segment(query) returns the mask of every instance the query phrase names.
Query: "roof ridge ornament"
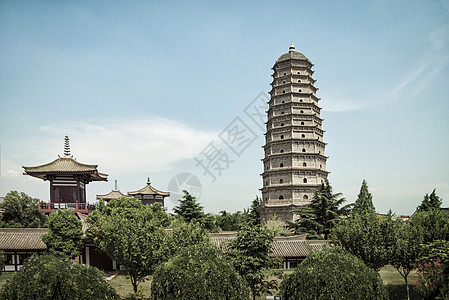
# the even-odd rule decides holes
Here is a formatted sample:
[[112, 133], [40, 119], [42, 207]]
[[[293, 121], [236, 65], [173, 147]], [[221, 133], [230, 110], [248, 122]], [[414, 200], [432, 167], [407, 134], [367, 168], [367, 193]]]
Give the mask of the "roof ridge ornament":
[[289, 52], [294, 52], [295, 51], [295, 47], [293, 43], [291, 43], [289, 48]]
[[151, 184], [150, 179], [151, 178], [147, 177], [147, 185], [150, 185]]
[[64, 157], [70, 157], [70, 158], [74, 156], [72, 154], [71, 156], [70, 144], [68, 135], [66, 133], [65, 137], [64, 146]]

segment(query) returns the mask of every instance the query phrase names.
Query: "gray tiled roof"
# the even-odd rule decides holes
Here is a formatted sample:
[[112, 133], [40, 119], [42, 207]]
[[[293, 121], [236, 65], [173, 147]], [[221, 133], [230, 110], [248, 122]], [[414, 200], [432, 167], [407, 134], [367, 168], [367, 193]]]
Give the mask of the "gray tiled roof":
[[48, 230], [47, 228], [0, 228], [0, 250], [42, 250], [46, 249], [46, 246], [41, 239], [42, 235], [46, 234]]

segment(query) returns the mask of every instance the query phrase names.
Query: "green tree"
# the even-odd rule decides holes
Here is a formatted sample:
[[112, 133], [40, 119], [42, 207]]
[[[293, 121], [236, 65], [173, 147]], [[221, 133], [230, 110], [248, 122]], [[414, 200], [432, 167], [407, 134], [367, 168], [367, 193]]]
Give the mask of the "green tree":
[[288, 222], [288, 227], [295, 230], [298, 233], [308, 233], [308, 238], [319, 239], [323, 238], [326, 240], [329, 238], [330, 232], [336, 221], [340, 219], [340, 216], [345, 215], [348, 213], [349, 206], [340, 207], [346, 200], [343, 198], [341, 193], [333, 194], [332, 188], [327, 179], [326, 181], [322, 183], [319, 189], [315, 190], [313, 198], [310, 204], [300, 206], [292, 212], [300, 217], [296, 222]]
[[151, 286], [151, 299], [179, 299], [183, 300], [198, 299], [214, 299], [218, 300], [225, 299], [248, 299], [248, 291], [241, 278], [237, 273], [228, 260], [225, 259], [224, 255], [213, 246], [196, 245], [181, 249], [176, 256], [170, 259], [167, 263], [160, 265], [154, 274]]
[[1, 223], [1, 227], [43, 227], [46, 221], [46, 216], [39, 212], [39, 199], [30, 197], [26, 193], [14, 191], [10, 191], [5, 195], [4, 200], [0, 205], [1, 208], [5, 209]]
[[338, 247], [333, 247], [320, 251], [312, 252], [295, 270], [295, 272], [282, 281], [281, 287], [282, 297], [283, 300], [297, 299], [307, 300], [334, 299], [388, 299], [387, 293], [377, 272], [367, 267], [360, 259]]
[[388, 264], [393, 251], [399, 226], [401, 221], [396, 219], [391, 213], [386, 216], [379, 216], [372, 211], [364, 211], [358, 214], [353, 214], [347, 218], [340, 221], [332, 230], [332, 237], [335, 242], [343, 248], [359, 258], [368, 266], [377, 271], [387, 264]]
[[232, 262], [236, 270], [245, 280], [251, 291], [253, 299], [257, 296], [264, 292], [269, 292], [269, 290], [277, 287], [276, 281], [272, 280], [266, 280], [267, 274], [266, 270], [274, 265], [274, 261], [270, 256], [272, 249], [272, 243], [275, 236], [267, 229], [259, 225], [255, 226], [245, 225], [238, 233], [235, 239], [230, 242], [227, 255]]
[[3, 251], [0, 251], [0, 276], [4, 268], [5, 264], [6, 257], [5, 256]]
[[367, 183], [364, 179], [357, 199], [354, 204], [353, 211], [353, 213], [358, 213], [362, 211], [368, 210], [374, 212], [375, 210], [372, 199], [372, 194], [368, 192], [368, 187]]
[[404, 279], [406, 285], [407, 295], [407, 299], [410, 299], [410, 295], [408, 281], [408, 275], [412, 270], [417, 268], [419, 258], [422, 252], [422, 248], [421, 243], [422, 235], [418, 228], [414, 227], [407, 223], [399, 225], [397, 234], [396, 239], [390, 260], [390, 264], [395, 267], [400, 274]]
[[50, 255], [42, 255], [33, 257], [25, 262], [24, 266], [18, 271], [13, 280], [7, 282], [0, 292], [0, 298], [5, 300], [26, 299], [70, 300], [87, 299], [119, 299], [113, 288], [105, 281], [102, 273], [96, 268], [81, 264], [74, 263], [64, 258]]
[[427, 211], [431, 209], [439, 209], [442, 203], [442, 200], [436, 194], [436, 189], [434, 189], [430, 195], [428, 194], [425, 195], [423, 200], [422, 202], [417, 208], [418, 211]]
[[149, 275], [153, 273], [158, 264], [162, 262], [164, 258], [164, 253], [160, 250], [165, 237], [164, 225], [168, 225], [168, 218], [162, 208], [159, 204], [154, 204], [150, 206], [143, 206], [139, 200], [124, 197], [112, 200], [105, 207], [101, 207], [99, 212], [88, 219], [88, 221], [91, 225], [90, 234], [97, 247], [118, 263], [124, 266], [126, 274], [130, 276], [131, 283], [136, 294], [138, 286]]
[[72, 259], [78, 256], [83, 245], [83, 234], [81, 220], [70, 210], [60, 209], [50, 214], [48, 220], [48, 233], [42, 236], [42, 241], [46, 244], [48, 252], [55, 255], [60, 255]]
[[185, 222], [190, 223], [188, 222], [194, 221], [201, 222], [205, 215], [202, 207], [197, 201], [195, 197], [191, 195], [187, 190], [183, 190], [184, 195], [183, 198], [179, 200], [179, 206], [174, 207], [174, 212], [178, 215], [183, 218]]
[[425, 244], [430, 243], [436, 240], [449, 240], [449, 211], [440, 209], [431, 208], [430, 210], [426, 211], [420, 211], [413, 215], [409, 221], [413, 227], [419, 227], [418, 231], [422, 232], [422, 242]]
[[258, 225], [261, 223], [260, 218], [260, 212], [261, 200], [257, 195], [256, 197], [252, 202], [247, 214], [247, 222], [252, 225]]

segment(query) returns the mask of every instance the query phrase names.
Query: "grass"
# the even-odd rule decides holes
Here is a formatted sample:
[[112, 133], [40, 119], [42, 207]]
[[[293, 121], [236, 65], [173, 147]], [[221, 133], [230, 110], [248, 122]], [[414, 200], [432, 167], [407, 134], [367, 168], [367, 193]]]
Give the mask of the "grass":
[[[379, 273], [390, 295], [390, 299], [399, 300], [407, 299], [406, 292], [406, 288], [403, 277], [399, 274], [395, 268], [391, 266], [387, 266], [382, 268]], [[134, 294], [130, 280], [126, 275], [119, 274], [109, 281], [109, 283], [117, 292], [121, 299], [129, 300], [134, 299]], [[411, 300], [417, 300], [421, 299], [417, 293], [413, 289], [413, 282], [416, 281], [417, 277], [416, 271], [412, 271], [408, 277], [408, 279], [410, 290], [410, 296]], [[139, 285], [145, 297], [144, 299], [149, 299], [150, 293], [150, 288], [151, 280], [147, 280]], [[3, 272], [0, 277], [0, 288], [6, 284], [7, 280], [11, 280], [14, 276], [16, 272]], [[289, 270], [282, 270], [286, 276], [293, 272], [293, 269]], [[260, 300], [265, 299], [265, 296], [261, 297], [255, 299]]]

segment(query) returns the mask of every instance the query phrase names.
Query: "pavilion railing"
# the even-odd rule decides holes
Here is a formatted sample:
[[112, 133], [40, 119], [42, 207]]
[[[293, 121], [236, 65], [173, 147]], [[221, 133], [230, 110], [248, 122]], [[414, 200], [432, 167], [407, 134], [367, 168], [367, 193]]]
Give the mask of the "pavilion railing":
[[59, 209], [69, 209], [75, 211], [73, 212], [88, 213], [91, 205], [87, 203], [77, 203], [79, 202], [73, 203], [52, 203], [40, 202], [39, 205], [39, 211], [43, 213], [50, 213]]

